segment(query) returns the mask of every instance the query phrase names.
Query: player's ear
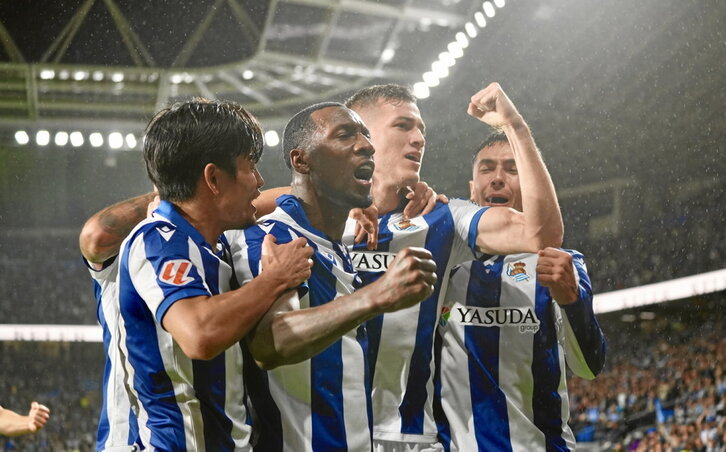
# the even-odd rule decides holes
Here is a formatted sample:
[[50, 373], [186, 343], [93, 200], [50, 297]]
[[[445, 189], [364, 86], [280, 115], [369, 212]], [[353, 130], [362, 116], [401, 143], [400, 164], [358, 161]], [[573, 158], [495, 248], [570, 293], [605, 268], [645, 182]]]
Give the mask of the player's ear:
[[290, 151], [289, 156], [292, 168], [296, 172], [302, 174], [307, 174], [310, 172], [309, 159], [309, 153], [305, 150], [299, 148], [295, 148]]
[[219, 171], [222, 171], [218, 166], [213, 163], [208, 163], [204, 168], [202, 177], [204, 185], [206, 185], [212, 194], [215, 196], [219, 195], [221, 190], [219, 184]]
[[475, 195], [474, 184], [473, 180], [470, 180], [469, 183], [470, 195], [470, 199], [471, 201], [476, 203], [475, 199]]

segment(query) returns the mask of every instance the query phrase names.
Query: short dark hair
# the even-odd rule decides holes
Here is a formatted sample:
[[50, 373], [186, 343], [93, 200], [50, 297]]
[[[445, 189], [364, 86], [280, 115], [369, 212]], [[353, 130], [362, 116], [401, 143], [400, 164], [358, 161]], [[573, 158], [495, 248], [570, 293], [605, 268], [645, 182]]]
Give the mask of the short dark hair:
[[484, 149], [492, 146], [498, 143], [509, 143], [508, 139], [505, 133], [500, 130], [496, 130], [489, 135], [485, 139], [476, 149], [473, 155], [472, 160], [472, 164], [475, 164], [480, 151]]
[[241, 106], [233, 102], [210, 100], [197, 98], [190, 101], [175, 104], [158, 112], [149, 123], [146, 129], [144, 139], [144, 157], [148, 176], [158, 189], [160, 198], [175, 202], [190, 200], [194, 196], [197, 184], [206, 164], [213, 163], [234, 176], [236, 167], [235, 161], [239, 155], [256, 163], [261, 157], [263, 146], [262, 130], [256, 118]]
[[363, 108], [373, 105], [382, 100], [393, 104], [406, 103], [416, 103], [417, 99], [410, 87], [396, 84], [385, 84], [381, 85], [375, 85], [365, 88], [360, 89], [344, 102], [347, 107], [352, 109]]
[[321, 102], [305, 108], [294, 115], [287, 124], [283, 132], [282, 147], [282, 156], [287, 168], [292, 169], [289, 154], [294, 149], [307, 149], [310, 145], [311, 138], [316, 129], [311, 118], [312, 113], [323, 108], [334, 107], [347, 108], [343, 104], [336, 102]]

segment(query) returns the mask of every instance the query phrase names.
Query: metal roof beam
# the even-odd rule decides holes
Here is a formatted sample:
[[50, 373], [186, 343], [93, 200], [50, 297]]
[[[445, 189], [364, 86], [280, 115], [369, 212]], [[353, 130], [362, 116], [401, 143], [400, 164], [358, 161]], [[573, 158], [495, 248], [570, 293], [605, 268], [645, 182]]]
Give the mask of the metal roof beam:
[[145, 47], [140, 39], [124, 16], [120, 9], [113, 0], [103, 0], [107, 8], [131, 56], [137, 66], [143, 66], [144, 62], [148, 66], [155, 66], [154, 60]]

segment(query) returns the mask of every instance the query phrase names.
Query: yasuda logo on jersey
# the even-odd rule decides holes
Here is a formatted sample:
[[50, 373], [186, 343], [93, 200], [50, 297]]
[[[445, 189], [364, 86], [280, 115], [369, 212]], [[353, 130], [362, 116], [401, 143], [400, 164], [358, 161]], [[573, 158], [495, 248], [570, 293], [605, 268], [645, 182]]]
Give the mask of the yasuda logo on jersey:
[[184, 259], [168, 260], [162, 267], [159, 279], [164, 283], [177, 286], [182, 286], [194, 280], [194, 278], [188, 276], [192, 268], [192, 265], [190, 261]]
[[526, 264], [523, 262], [518, 262], [514, 263], [508, 263], [506, 269], [506, 274], [513, 279], [518, 282], [529, 281], [530, 277], [527, 273], [526, 268]]
[[536, 333], [539, 329], [540, 322], [531, 308], [491, 308], [469, 307], [456, 307], [450, 314], [448, 320], [467, 325], [490, 327], [517, 327], [521, 333]]
[[376, 253], [370, 252], [353, 252], [351, 256], [354, 268], [358, 271], [386, 271], [389, 265], [395, 257], [395, 253], [390, 253], [380, 252]]

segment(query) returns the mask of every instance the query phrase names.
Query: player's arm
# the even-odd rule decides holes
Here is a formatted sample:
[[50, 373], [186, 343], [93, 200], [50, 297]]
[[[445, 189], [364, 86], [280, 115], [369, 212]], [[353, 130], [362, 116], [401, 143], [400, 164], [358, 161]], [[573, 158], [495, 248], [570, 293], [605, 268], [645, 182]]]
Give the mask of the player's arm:
[[289, 289], [297, 286], [310, 277], [312, 249], [303, 237], [282, 245], [276, 245], [273, 236], [267, 234], [262, 244], [263, 271], [247, 284], [235, 290], [212, 296], [200, 296], [182, 299], [175, 302], [169, 307], [162, 320], [162, 325], [171, 335], [188, 357], [194, 359], [211, 359], [242, 339], [259, 320], [277, 298]]
[[97, 269], [101, 268], [102, 264], [119, 253], [120, 246], [124, 239], [137, 224], [146, 217], [148, 208], [157, 195], [154, 191], [115, 204], [105, 208], [95, 214], [86, 221], [79, 236], [79, 244], [81, 252], [85, 259]]
[[28, 415], [21, 415], [13, 411], [0, 407], [0, 434], [8, 436], [14, 436], [36, 432], [42, 428], [47, 422], [50, 416], [50, 411], [47, 407], [36, 402], [32, 402]]
[[593, 295], [583, 256], [578, 253], [572, 254], [559, 249], [547, 248], [538, 252], [537, 274], [538, 282], [549, 289], [551, 297], [562, 307], [565, 339], [565, 351], [566, 361], [573, 373], [582, 378], [592, 379], [599, 374], [604, 365], [606, 350], [606, 341], [593, 311]]
[[420, 248], [408, 248], [399, 252], [386, 273], [377, 281], [351, 294], [337, 298], [323, 305], [297, 310], [293, 308], [298, 302], [296, 291], [287, 293], [277, 300], [246, 339], [252, 355], [261, 368], [271, 369], [281, 365], [296, 363], [312, 357], [328, 347], [346, 333], [363, 322], [383, 313], [396, 311], [416, 304], [431, 294], [436, 278], [435, 265], [428, 250]]
[[546, 247], [557, 247], [561, 246], [564, 229], [559, 207], [553, 184], [540, 153], [536, 146], [528, 126], [511, 101], [497, 83], [493, 83], [472, 96], [468, 109], [470, 115], [491, 126], [502, 130], [506, 135], [513, 151], [521, 185], [523, 213], [507, 208], [495, 207], [491, 208], [481, 216], [478, 226], [477, 244], [481, 251], [490, 254], [512, 254], [518, 252], [535, 252]]

